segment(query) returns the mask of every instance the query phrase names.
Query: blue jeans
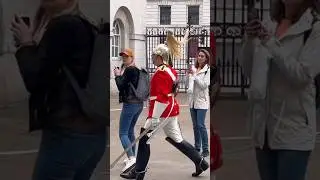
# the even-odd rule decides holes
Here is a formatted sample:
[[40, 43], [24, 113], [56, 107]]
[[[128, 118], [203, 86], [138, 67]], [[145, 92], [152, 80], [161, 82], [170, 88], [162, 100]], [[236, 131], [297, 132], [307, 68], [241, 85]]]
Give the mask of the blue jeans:
[[[143, 103], [135, 104], [130, 104], [124, 103], [120, 117], [119, 131], [119, 135], [123, 148], [126, 149], [133, 141], [134, 143], [135, 137], [134, 128], [139, 117], [143, 109]], [[133, 156], [135, 156], [135, 146], [133, 146], [127, 153], [127, 155], [128, 157]]]
[[199, 152], [201, 149], [201, 145], [203, 151], [208, 151], [208, 138], [207, 129], [205, 123], [207, 109], [197, 109], [191, 108], [190, 111], [193, 124], [194, 135], [195, 143], [195, 147]]
[[39, 151], [38, 156], [33, 174], [33, 180], [90, 180], [90, 178], [97, 165], [101, 159], [106, 149], [106, 133], [96, 134], [87, 134], [73, 133], [65, 131], [59, 130], [43, 130], [42, 134], [42, 138]]
[[304, 180], [305, 178], [309, 157], [311, 152], [309, 151], [282, 150], [271, 150], [267, 148], [262, 149], [256, 149], [256, 157], [261, 180]]

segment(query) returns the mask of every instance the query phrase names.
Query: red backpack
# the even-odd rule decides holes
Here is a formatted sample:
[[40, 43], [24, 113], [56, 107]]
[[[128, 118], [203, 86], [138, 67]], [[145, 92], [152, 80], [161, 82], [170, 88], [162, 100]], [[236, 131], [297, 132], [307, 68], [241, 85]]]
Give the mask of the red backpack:
[[210, 146], [210, 171], [212, 172], [222, 167], [223, 163], [223, 153], [221, 141], [220, 136], [216, 133], [218, 132], [214, 131], [213, 127], [211, 125], [211, 129]]

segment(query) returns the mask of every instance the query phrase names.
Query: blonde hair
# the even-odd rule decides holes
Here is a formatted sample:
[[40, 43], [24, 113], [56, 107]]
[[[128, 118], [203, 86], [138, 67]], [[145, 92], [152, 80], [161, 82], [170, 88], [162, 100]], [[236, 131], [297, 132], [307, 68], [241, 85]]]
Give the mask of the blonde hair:
[[168, 48], [169, 49], [168, 58], [168, 62], [170, 66], [173, 66], [173, 62], [172, 61], [176, 58], [180, 58], [181, 56], [181, 46], [188, 42], [189, 33], [188, 29], [186, 32], [182, 40], [182, 41], [177, 40], [174, 34], [171, 30], [167, 30], [166, 42], [165, 44]]
[[[284, 3], [280, 0], [271, 0], [270, 16], [273, 21], [280, 22], [284, 17], [285, 19], [285, 7]], [[313, 11], [317, 11], [315, 4], [315, 0], [304, 0], [303, 3], [306, 6], [301, 8], [312, 8]], [[294, 17], [293, 22], [296, 22], [300, 17], [299, 15], [298, 17]]]
[[179, 58], [181, 55], [181, 51], [180, 46], [181, 48], [181, 42], [177, 40], [173, 34], [173, 32], [171, 31], [167, 31], [167, 35], [166, 42], [168, 47], [170, 51], [171, 56], [173, 56], [170, 58], [175, 58], [173, 57]]

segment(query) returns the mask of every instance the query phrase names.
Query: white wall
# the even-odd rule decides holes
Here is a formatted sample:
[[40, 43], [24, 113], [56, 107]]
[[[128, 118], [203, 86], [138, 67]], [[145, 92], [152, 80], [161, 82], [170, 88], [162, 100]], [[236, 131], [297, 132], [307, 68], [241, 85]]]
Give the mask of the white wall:
[[[110, 0], [110, 22], [113, 22], [115, 15], [118, 10], [121, 6], [128, 8], [133, 18], [134, 23], [135, 27], [135, 34], [144, 34], [145, 29], [144, 26], [144, 18], [145, 4], [146, 4], [145, 0]], [[109, 28], [112, 28], [112, 24], [111, 27]]]
[[161, 1], [147, 0], [146, 21], [146, 25], [149, 26], [159, 26], [160, 24], [160, 13], [159, 6], [162, 5], [170, 5], [171, 7], [171, 26], [186, 26], [188, 14], [187, 11], [189, 5], [200, 5], [199, 25], [209, 25], [210, 23], [210, 0], [171, 0]]

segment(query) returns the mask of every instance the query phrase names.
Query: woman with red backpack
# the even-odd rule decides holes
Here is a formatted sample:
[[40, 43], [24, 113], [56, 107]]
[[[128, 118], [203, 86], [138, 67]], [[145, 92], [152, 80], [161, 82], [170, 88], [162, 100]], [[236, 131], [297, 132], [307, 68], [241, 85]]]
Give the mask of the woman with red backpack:
[[222, 147], [220, 137], [215, 130], [213, 124], [213, 111], [215, 103], [220, 92], [219, 77], [219, 73], [218, 69], [216, 65], [216, 44], [215, 39], [214, 32], [210, 32], [210, 47], [212, 55], [211, 57], [210, 66], [211, 71], [210, 78], [209, 94], [210, 96], [210, 122], [211, 120], [210, 127], [210, 168], [211, 172], [213, 172], [221, 167], [223, 163], [222, 156]]

